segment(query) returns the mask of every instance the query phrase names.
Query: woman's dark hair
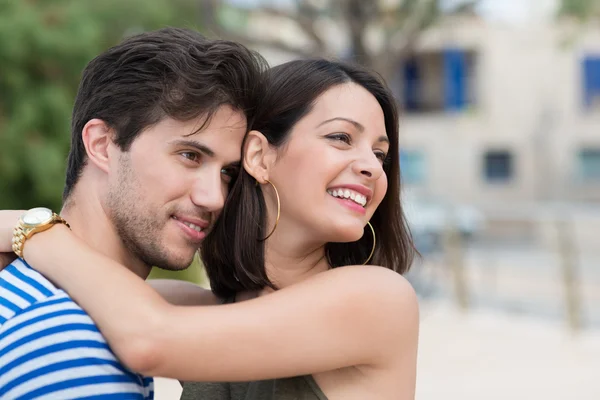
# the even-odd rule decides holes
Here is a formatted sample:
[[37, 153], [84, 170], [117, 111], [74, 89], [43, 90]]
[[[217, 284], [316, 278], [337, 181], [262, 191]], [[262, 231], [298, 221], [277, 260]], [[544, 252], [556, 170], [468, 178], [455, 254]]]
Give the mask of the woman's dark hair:
[[[409, 269], [415, 252], [412, 240], [400, 202], [400, 177], [398, 131], [398, 112], [395, 99], [383, 81], [375, 74], [357, 65], [321, 59], [291, 61], [270, 69], [266, 74], [266, 94], [259, 107], [252, 129], [261, 131], [272, 146], [281, 146], [286, 142], [293, 127], [299, 120], [309, 113], [318, 97], [329, 89], [338, 85], [353, 82], [365, 88], [377, 99], [384, 113], [386, 131], [390, 142], [389, 161], [384, 167], [388, 181], [388, 191], [370, 221], [377, 235], [377, 243], [371, 263], [403, 273]], [[232, 187], [224, 208], [212, 232], [205, 238], [201, 249], [204, 262], [213, 292], [219, 297], [227, 297], [237, 292], [275, 286], [268, 278], [265, 268], [264, 242], [260, 241], [267, 233], [266, 220], [266, 207], [261, 188], [256, 186], [254, 178], [243, 169]], [[372, 236], [367, 230], [359, 241], [350, 243], [327, 243], [326, 253], [332, 267], [361, 264], [366, 260], [372, 248]]]

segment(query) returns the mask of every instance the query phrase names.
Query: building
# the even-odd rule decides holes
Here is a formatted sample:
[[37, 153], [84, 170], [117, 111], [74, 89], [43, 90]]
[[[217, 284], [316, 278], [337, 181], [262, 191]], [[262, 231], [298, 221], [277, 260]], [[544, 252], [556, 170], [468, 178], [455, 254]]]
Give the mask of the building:
[[438, 199], [453, 204], [473, 204], [484, 209], [552, 202], [600, 202], [600, 30], [574, 33], [572, 27], [553, 22], [515, 26], [491, 23], [478, 18], [462, 18], [448, 21], [425, 34], [421, 39], [414, 56], [400, 71], [400, 97], [405, 106], [401, 129], [401, 160], [405, 184], [417, 197]]

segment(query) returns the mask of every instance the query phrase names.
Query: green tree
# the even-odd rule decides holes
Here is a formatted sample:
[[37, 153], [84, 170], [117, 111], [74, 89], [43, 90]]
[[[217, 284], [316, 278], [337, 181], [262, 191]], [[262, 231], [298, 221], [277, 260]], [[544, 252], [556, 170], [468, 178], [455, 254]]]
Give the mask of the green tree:
[[559, 15], [562, 16], [572, 17], [577, 19], [581, 21], [589, 21], [590, 19], [599, 18], [600, 16], [600, 2], [597, 0], [561, 0], [559, 11]]
[[73, 102], [82, 69], [95, 56], [127, 35], [164, 26], [169, 24], [192, 25], [187, 18], [193, 6], [190, 2], [165, 0], [148, 2], [139, 0], [118, 1], [64, 0], [28, 1], [0, 0], [0, 142], [0, 208], [25, 208], [37, 205], [59, 208], [64, 180], [65, 163], [70, 141], [70, 119]]

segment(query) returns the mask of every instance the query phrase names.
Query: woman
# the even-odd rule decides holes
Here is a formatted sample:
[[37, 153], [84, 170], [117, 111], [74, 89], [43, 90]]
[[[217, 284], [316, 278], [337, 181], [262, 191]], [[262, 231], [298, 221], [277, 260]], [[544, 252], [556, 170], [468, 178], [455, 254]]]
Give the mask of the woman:
[[[414, 248], [399, 204], [398, 116], [393, 97], [380, 81], [360, 67], [322, 60], [291, 61], [270, 70], [268, 77], [269, 90], [244, 145], [242, 157], [243, 169], [233, 186], [224, 209], [212, 232], [206, 237], [201, 250], [213, 292], [225, 305], [184, 307], [171, 304], [189, 304], [189, 296], [179, 295], [178, 284], [162, 286], [170, 304], [127, 270], [87, 247], [61, 226], [34, 236], [24, 248], [24, 258], [65, 289], [92, 317], [123, 364], [142, 374], [191, 381], [223, 382], [264, 381], [227, 387], [230, 393], [222, 393], [223, 385], [198, 384], [186, 389], [185, 397], [197, 392], [198, 398], [259, 398], [264, 382], [282, 392], [271, 398], [342, 399], [413, 399], [414, 393], [418, 329], [418, 308], [414, 291], [400, 275], [409, 268]], [[0, 250], [8, 250], [10, 237], [2, 237]], [[2, 220], [2, 233], [15, 222]], [[95, 290], [102, 284], [112, 290]]]

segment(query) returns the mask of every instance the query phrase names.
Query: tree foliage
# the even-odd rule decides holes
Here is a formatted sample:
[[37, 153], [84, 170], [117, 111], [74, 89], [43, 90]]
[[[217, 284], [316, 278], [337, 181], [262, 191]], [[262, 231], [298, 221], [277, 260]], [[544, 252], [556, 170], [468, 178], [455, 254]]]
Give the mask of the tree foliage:
[[561, 0], [559, 14], [561, 16], [573, 17], [580, 21], [588, 21], [594, 18], [596, 19], [600, 17], [600, 2], [597, 0]]
[[127, 35], [168, 25], [180, 25], [195, 26], [188, 16], [193, 15], [197, 6], [191, 1], [160, 0], [149, 2], [141, 0], [120, 1], [116, 0], [55, 0], [33, 1], [0, 0], [0, 93], [0, 208], [25, 208], [42, 205], [58, 209], [60, 205], [66, 161], [70, 140], [70, 120], [73, 102], [83, 67], [95, 56]]

